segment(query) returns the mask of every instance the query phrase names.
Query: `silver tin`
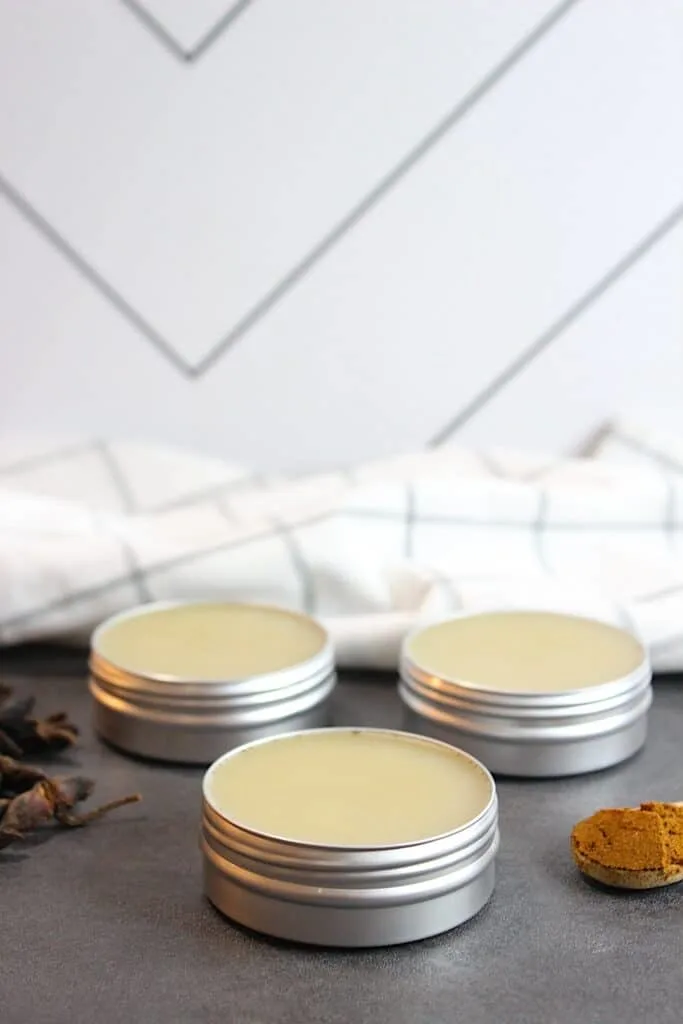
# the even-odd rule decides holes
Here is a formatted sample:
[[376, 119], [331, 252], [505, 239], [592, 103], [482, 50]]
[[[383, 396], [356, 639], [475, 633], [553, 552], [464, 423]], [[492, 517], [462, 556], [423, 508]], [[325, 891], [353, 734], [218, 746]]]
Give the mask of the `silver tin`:
[[[497, 795], [492, 777], [487, 773], [491, 786], [491, 799], [480, 815], [458, 830], [420, 842], [403, 845], [367, 847], [334, 847], [294, 842], [250, 831], [222, 817], [208, 801], [204, 785], [201, 846], [203, 858], [205, 894], [218, 910], [237, 923], [273, 937], [308, 944], [335, 947], [372, 947], [412, 942], [453, 929], [478, 913], [493, 894], [495, 875], [495, 858], [499, 844]], [[369, 729], [361, 731], [390, 733], [394, 731]]]
[[[89, 689], [94, 699], [94, 728], [103, 739], [125, 752], [157, 760], [207, 765], [227, 751], [255, 740], [301, 729], [327, 725], [329, 718], [328, 698], [336, 683], [333, 648], [328, 637], [321, 651], [310, 659], [283, 670], [236, 680], [206, 681], [168, 676], [135, 674], [108, 661], [98, 653], [98, 639], [107, 628], [123, 619], [183, 605], [188, 602], [161, 602], [137, 607], [108, 619], [94, 631], [91, 644]], [[279, 609], [285, 614], [302, 617], [299, 613]]]
[[649, 660], [644, 648], [642, 664], [628, 676], [585, 689], [548, 693], [501, 692], [477, 687], [464, 681], [435, 676], [411, 660], [407, 650], [417, 630], [404, 640], [400, 663], [399, 694], [404, 705], [403, 722], [406, 729], [451, 743], [478, 758], [495, 774], [522, 777], [561, 777], [598, 771], [624, 761], [640, 750], [646, 740], [648, 711], [652, 702], [651, 671]]

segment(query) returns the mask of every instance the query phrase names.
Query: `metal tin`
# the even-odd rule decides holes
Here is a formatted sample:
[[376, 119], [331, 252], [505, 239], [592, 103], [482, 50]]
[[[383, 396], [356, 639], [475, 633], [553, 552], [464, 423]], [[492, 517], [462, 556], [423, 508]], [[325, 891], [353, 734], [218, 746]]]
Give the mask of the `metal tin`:
[[[159, 760], [207, 765], [228, 750], [258, 739], [306, 728], [326, 725], [329, 721], [328, 698], [336, 683], [333, 648], [325, 630], [316, 622], [324, 638], [320, 651], [310, 659], [278, 671], [244, 678], [209, 681], [154, 674], [137, 674], [106, 660], [98, 651], [98, 642], [105, 630], [121, 620], [187, 604], [183, 602], [160, 602], [137, 607], [108, 619], [94, 631], [91, 645], [89, 689], [94, 699], [94, 726], [99, 735], [114, 746], [128, 753]], [[266, 606], [256, 606], [280, 612], [283, 616], [310, 619], [298, 613]]]
[[[480, 815], [453, 832], [406, 845], [376, 846], [326, 846], [296, 842], [251, 831], [221, 816], [208, 800], [206, 782], [213, 767], [205, 775], [201, 842], [205, 894], [218, 910], [239, 924], [277, 938], [309, 944], [336, 947], [372, 947], [412, 942], [450, 930], [479, 913], [492, 895], [498, 844], [498, 806], [494, 781], [484, 767], [465, 753], [461, 754], [486, 774], [491, 786], [491, 799]], [[367, 729], [357, 731], [404, 735], [391, 730]]]
[[640, 750], [646, 740], [648, 711], [652, 701], [651, 670], [646, 650], [638, 668], [627, 676], [587, 688], [557, 692], [505, 692], [482, 688], [465, 681], [436, 676], [412, 660], [409, 654], [410, 640], [420, 631], [416, 631], [404, 640], [400, 662], [399, 693], [404, 705], [404, 724], [407, 729], [452, 743], [478, 758], [495, 774], [523, 777], [560, 777], [592, 772], [610, 767], [627, 759]]

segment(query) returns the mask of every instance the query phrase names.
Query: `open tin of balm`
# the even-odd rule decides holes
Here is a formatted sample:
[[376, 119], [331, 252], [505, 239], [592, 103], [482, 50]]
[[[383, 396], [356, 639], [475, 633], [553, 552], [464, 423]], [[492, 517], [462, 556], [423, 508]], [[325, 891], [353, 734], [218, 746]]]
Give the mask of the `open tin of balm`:
[[306, 615], [270, 606], [222, 603], [166, 603], [145, 605], [110, 618], [97, 628], [91, 641], [90, 689], [94, 699], [94, 723], [99, 734], [116, 747], [134, 754], [168, 761], [208, 764], [225, 751], [258, 738], [327, 723], [327, 698], [335, 684], [333, 650], [325, 629]]
[[493, 773], [533, 777], [555, 777], [595, 771], [623, 761], [639, 750], [646, 738], [647, 715], [651, 702], [651, 670], [645, 649], [631, 633], [592, 619], [538, 611], [500, 611], [461, 616], [418, 630], [404, 640], [401, 658], [399, 692], [405, 706], [405, 727], [456, 744], [482, 760]]
[[467, 754], [431, 739], [387, 730], [338, 728], [302, 732], [254, 743], [226, 755], [211, 766], [204, 777], [202, 844], [206, 893], [213, 904], [234, 921], [270, 936], [317, 945], [353, 947], [387, 945], [417, 940], [449, 930], [475, 915], [489, 899], [494, 885], [494, 860], [498, 845], [496, 785], [485, 768]]

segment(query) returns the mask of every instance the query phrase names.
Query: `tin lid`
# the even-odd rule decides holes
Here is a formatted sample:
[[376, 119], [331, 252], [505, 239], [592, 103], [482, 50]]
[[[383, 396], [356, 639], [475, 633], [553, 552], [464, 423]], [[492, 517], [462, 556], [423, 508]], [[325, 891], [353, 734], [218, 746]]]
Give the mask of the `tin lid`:
[[[445, 875], [477, 873], [495, 854], [498, 842], [498, 805], [494, 779], [476, 758], [441, 741], [393, 730], [347, 727], [305, 730], [249, 743], [219, 758], [205, 773], [203, 785], [203, 828], [205, 852], [225, 869], [249, 863], [252, 874], [270, 887], [279, 879], [291, 893], [292, 880], [309, 889], [307, 899], [329, 898], [331, 885], [339, 902], [361, 905], [392, 901], [392, 888], [406, 885], [414, 899], [418, 882], [434, 893]], [[449, 827], [422, 828], [423, 820], [411, 830], [410, 811], [426, 812], [437, 823], [440, 815], [431, 778], [443, 767], [441, 808]], [[410, 754], [423, 751], [436, 762], [421, 771], [415, 793], [405, 791], [416, 768]], [[311, 769], [300, 760], [284, 771], [278, 753], [287, 754], [293, 745], [305, 745]], [[380, 746], [373, 764], [353, 748], [375, 738]], [[471, 772], [474, 791], [467, 806], [458, 806], [459, 787]], [[385, 760], [386, 745], [397, 745], [397, 757], [407, 754], [403, 772]], [[337, 746], [340, 740], [347, 751], [332, 750], [332, 757], [325, 757], [315, 746]], [[274, 810], [275, 827], [268, 827], [268, 811], [263, 808], [264, 795]], [[382, 812], [389, 821], [387, 835], [382, 837]], [[248, 777], [252, 768], [259, 774], [251, 788]], [[353, 835], [350, 841], [340, 840], [340, 829]], [[395, 815], [387, 808], [392, 787]], [[374, 805], [369, 819], [366, 813], [369, 804]], [[306, 833], [312, 821], [315, 835]], [[354, 793], [363, 807], [354, 804]], [[432, 799], [425, 799], [425, 785]], [[391, 834], [400, 822], [399, 834]]]
[[413, 845], [459, 831], [487, 814], [495, 798], [495, 783], [486, 768], [470, 755], [446, 743], [405, 732], [375, 728], [339, 727], [306, 730], [255, 741], [222, 756], [207, 770], [203, 785], [204, 798], [220, 816], [239, 828], [288, 843], [339, 848], [372, 848]]
[[533, 717], [535, 712], [544, 716], [594, 714], [598, 708], [607, 712], [650, 686], [651, 670], [648, 655], [641, 642], [625, 630], [600, 621], [567, 614], [532, 610], [504, 610], [462, 614], [413, 631], [403, 642], [400, 660], [400, 677], [407, 688], [442, 702], [493, 713], [504, 710], [514, 717]]
[[309, 690], [334, 673], [334, 650], [324, 626], [307, 615], [270, 605], [221, 602], [153, 602], [130, 609], [104, 621], [94, 632], [91, 641], [90, 670], [98, 680], [127, 694], [184, 704], [189, 701], [215, 701], [237, 707]]

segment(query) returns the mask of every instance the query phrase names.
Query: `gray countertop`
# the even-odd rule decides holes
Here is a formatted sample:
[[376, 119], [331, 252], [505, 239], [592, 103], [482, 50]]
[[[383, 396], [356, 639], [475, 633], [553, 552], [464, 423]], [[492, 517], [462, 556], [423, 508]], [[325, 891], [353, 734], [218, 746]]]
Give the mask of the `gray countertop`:
[[[343, 952], [307, 949], [270, 941], [238, 929], [220, 916], [202, 897], [197, 836], [201, 770], [155, 766], [125, 758], [102, 745], [91, 733], [83, 656], [36, 648], [0, 652], [0, 675], [23, 693], [36, 692], [45, 711], [66, 709], [83, 727], [82, 743], [67, 760], [97, 780], [95, 802], [140, 789], [145, 803], [126, 808], [82, 831], [58, 831], [0, 853], [1, 914], [0, 1013], [1, 1024], [194, 1024], [436, 1024], [510, 1022], [529, 1024], [680, 1024], [683, 982], [680, 887], [646, 894], [614, 895], [588, 886], [575, 872], [567, 852], [572, 823], [600, 806], [681, 798], [683, 791], [683, 681], [658, 680], [648, 745], [642, 754], [622, 767], [588, 777], [531, 783], [499, 780], [502, 840], [495, 897], [478, 917], [449, 934], [417, 944], [383, 950]], [[391, 678], [343, 680], [335, 697], [335, 723], [400, 727], [400, 709]]]

